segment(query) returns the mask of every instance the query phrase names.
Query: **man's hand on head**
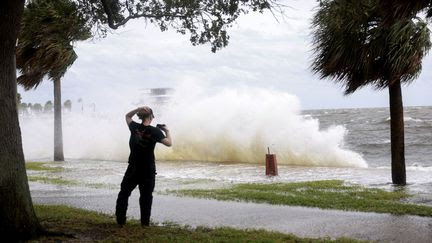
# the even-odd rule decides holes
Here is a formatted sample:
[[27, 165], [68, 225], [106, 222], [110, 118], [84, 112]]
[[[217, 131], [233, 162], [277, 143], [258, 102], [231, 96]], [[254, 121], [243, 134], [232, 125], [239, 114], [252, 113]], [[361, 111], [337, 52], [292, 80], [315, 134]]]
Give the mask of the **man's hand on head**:
[[143, 107], [139, 107], [131, 111], [126, 114], [126, 122], [128, 125], [133, 122], [132, 117], [138, 113], [141, 112], [147, 113], [151, 113], [151, 108], [147, 106], [141, 106]]

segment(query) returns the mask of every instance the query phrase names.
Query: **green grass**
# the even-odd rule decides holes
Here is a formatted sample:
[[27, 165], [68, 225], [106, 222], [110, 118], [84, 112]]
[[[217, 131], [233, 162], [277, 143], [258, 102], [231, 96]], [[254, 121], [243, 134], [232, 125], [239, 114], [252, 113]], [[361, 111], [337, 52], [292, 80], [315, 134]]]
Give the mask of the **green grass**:
[[[48, 184], [52, 184], [66, 186], [82, 186], [94, 188], [112, 188], [112, 186], [101, 183], [86, 183], [75, 180], [65, 179], [54, 174], [49, 174], [49, 176], [44, 173], [35, 175], [29, 175], [27, 180], [34, 182], [38, 182]], [[26, 169], [39, 172], [46, 172], [53, 173], [64, 172], [64, 168], [57, 166], [48, 166], [51, 165], [56, 165], [56, 162], [26, 162]]]
[[212, 228], [198, 227], [194, 229], [170, 223], [167, 223], [162, 226], [141, 227], [138, 221], [134, 220], [129, 221], [124, 227], [119, 227], [115, 222], [114, 217], [96, 212], [62, 206], [35, 205], [36, 213], [43, 227], [49, 231], [61, 233], [66, 233], [72, 236], [45, 236], [38, 239], [34, 239], [33, 242], [59, 242], [64, 241], [87, 242], [92, 242], [96, 241], [103, 242], [296, 242], [300, 243], [305, 242], [361, 242], [354, 240], [344, 238], [333, 240], [327, 238], [317, 239], [301, 238], [291, 235], [261, 230], [241, 230], [230, 228]]
[[48, 184], [52, 184], [66, 186], [81, 186], [93, 188], [112, 188], [108, 185], [107, 185], [100, 183], [86, 183], [74, 180], [70, 180], [62, 178], [56, 177], [36, 176], [28, 176], [28, 180], [30, 181], [43, 183]]
[[47, 166], [47, 164], [50, 164], [55, 165], [55, 163], [41, 162], [26, 162], [25, 165], [27, 170], [39, 171], [54, 172], [60, 172], [64, 171], [64, 168], [56, 166]]
[[37, 176], [28, 176], [28, 180], [31, 181], [39, 182], [48, 184], [52, 184], [68, 186], [80, 186], [78, 185], [82, 184], [77, 181], [72, 180], [68, 180], [61, 178], [55, 177]]
[[224, 200], [243, 201], [283, 205], [314, 207], [326, 209], [333, 209], [355, 211], [399, 214], [406, 214], [432, 217], [432, 207], [421, 205], [403, 203], [402, 200], [411, 196], [403, 190], [387, 191], [375, 188], [368, 188], [357, 185], [346, 185], [342, 180], [326, 180], [324, 181], [318, 181], [291, 183], [257, 184], [238, 184], [229, 188], [219, 189], [196, 189], [169, 191], [167, 192], [182, 196], [186, 196]]

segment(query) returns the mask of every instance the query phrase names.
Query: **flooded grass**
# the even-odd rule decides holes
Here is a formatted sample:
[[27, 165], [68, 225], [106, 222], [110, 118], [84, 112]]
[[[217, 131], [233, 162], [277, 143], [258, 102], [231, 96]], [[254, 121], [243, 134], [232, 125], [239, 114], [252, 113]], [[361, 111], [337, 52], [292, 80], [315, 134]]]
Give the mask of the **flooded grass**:
[[67, 234], [67, 236], [45, 236], [33, 240], [33, 242], [60, 242], [64, 241], [85, 242], [92, 242], [96, 241], [103, 242], [299, 242], [362, 242], [360, 241], [344, 238], [333, 240], [326, 238], [319, 239], [301, 238], [291, 235], [261, 230], [240, 230], [226, 227], [220, 228], [211, 228], [201, 227], [193, 228], [185, 226], [181, 226], [168, 222], [159, 226], [153, 224], [149, 227], [141, 227], [138, 220], [130, 220], [125, 226], [120, 227], [116, 224], [113, 216], [90, 211], [62, 206], [35, 205], [36, 213], [43, 227], [49, 231], [54, 232]]
[[28, 180], [42, 183], [59, 185], [68, 186], [77, 186], [81, 184], [78, 181], [68, 180], [61, 178], [55, 177], [37, 176], [28, 176]]
[[238, 184], [228, 188], [218, 189], [190, 189], [186, 190], [166, 191], [170, 193], [181, 196], [187, 196], [205, 198], [211, 198], [221, 200], [242, 201], [283, 205], [314, 207], [326, 209], [332, 209], [352, 211], [387, 213], [400, 215], [404, 214], [424, 216], [432, 217], [432, 207], [422, 205], [410, 204], [401, 201], [412, 196], [403, 190], [387, 191], [376, 188], [369, 188], [358, 185], [347, 185], [341, 180], [324, 180], [322, 181], [316, 181], [289, 183], [255, 184], [257, 183]]
[[51, 184], [65, 186], [77, 186], [93, 188], [99, 189], [101, 188], [110, 189], [114, 188], [114, 186], [106, 185], [108, 184], [96, 183], [85, 183], [78, 181], [74, 180], [70, 180], [58, 177], [39, 176], [35, 176], [31, 175], [27, 177], [29, 181], [43, 183], [47, 184]]
[[[407, 191], [406, 187], [396, 188], [392, 191], [387, 191], [382, 189], [365, 187], [355, 184], [347, 184], [340, 180], [327, 180], [291, 183], [257, 183], [237, 184], [225, 183], [210, 179], [171, 179], [161, 178], [157, 183], [160, 189], [155, 193], [164, 194], [173, 194], [181, 196], [187, 196], [216, 199], [221, 200], [244, 201], [283, 205], [300, 206], [353, 211], [371, 212], [415, 215], [432, 217], [432, 206], [413, 203], [418, 194], [410, 195]], [[100, 183], [92, 183], [91, 179], [82, 180], [75, 177], [69, 178], [71, 173], [74, 173], [73, 169], [67, 169], [67, 173], [60, 173], [65, 171], [61, 163], [53, 162], [27, 162], [26, 166], [29, 171], [29, 181], [57, 185], [75, 187], [86, 187], [100, 189], [117, 189], [120, 182], [116, 184]]]
[[50, 172], [63, 172], [64, 170], [64, 168], [57, 166], [55, 166], [55, 162], [26, 162], [25, 165], [27, 170], [39, 171]]
[[60, 173], [65, 171], [61, 164], [57, 162], [25, 162], [26, 169], [35, 172], [28, 176], [28, 180], [33, 182], [37, 182], [41, 183], [58, 185], [65, 186], [78, 186], [94, 188], [112, 188], [112, 186], [106, 184], [100, 183], [87, 183], [75, 180], [67, 179], [63, 178]]

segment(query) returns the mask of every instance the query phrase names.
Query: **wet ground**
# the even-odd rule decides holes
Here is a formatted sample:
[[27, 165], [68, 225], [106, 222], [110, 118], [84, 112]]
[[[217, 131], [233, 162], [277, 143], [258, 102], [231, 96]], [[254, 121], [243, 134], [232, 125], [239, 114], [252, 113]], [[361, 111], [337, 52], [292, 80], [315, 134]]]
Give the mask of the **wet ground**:
[[[395, 190], [392, 185], [390, 168], [347, 168], [325, 167], [307, 167], [279, 165], [279, 177], [268, 177], [264, 174], [265, 169], [264, 165], [243, 163], [215, 163], [192, 161], [157, 161], [157, 169], [156, 186], [155, 191], [160, 192], [167, 190], [206, 188], [218, 188], [240, 183], [280, 183], [319, 180], [331, 180], [336, 179], [356, 184], [388, 190]], [[120, 183], [127, 166], [125, 162], [89, 160], [72, 160], [67, 162], [50, 162], [45, 165], [64, 168], [61, 172], [53, 172], [29, 171], [29, 176], [45, 176], [51, 178], [59, 178], [72, 181], [77, 181], [83, 184], [96, 184], [106, 188], [116, 189]], [[403, 189], [414, 196], [409, 199], [410, 202], [432, 206], [432, 183], [431, 179], [432, 168], [422, 169], [408, 167], [407, 172], [407, 179], [408, 185]]]
[[[265, 204], [230, 202], [160, 195], [155, 195], [152, 214], [152, 220], [159, 223], [168, 221], [178, 223], [182, 225], [215, 227], [220, 226], [226, 226], [238, 228], [259, 228], [293, 234], [304, 237], [329, 237], [333, 238], [346, 237], [364, 240], [384, 242], [432, 242], [432, 218], [428, 217], [408, 216], [396, 216], [388, 214], [348, 212], [333, 210], [324, 210], [311, 208], [269, 205]], [[103, 212], [109, 214], [114, 214], [114, 209], [117, 191], [112, 189], [95, 189], [83, 187], [71, 187], [36, 183], [32, 181], [30, 185], [33, 199], [35, 203], [44, 204], [60, 204]], [[128, 214], [130, 218], [139, 218], [138, 195], [137, 189], [131, 196]]]

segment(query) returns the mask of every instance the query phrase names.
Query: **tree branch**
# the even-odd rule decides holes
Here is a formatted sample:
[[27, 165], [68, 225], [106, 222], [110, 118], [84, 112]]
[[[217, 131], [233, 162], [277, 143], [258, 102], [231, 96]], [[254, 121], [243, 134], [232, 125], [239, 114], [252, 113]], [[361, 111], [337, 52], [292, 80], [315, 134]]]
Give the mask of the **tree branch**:
[[108, 22], [108, 26], [113, 29], [116, 29], [121, 26], [126, 24], [129, 20], [133, 19], [142, 18], [155, 18], [157, 19], [165, 17], [180, 18], [184, 18], [188, 16], [186, 15], [180, 15], [171, 13], [163, 14], [147, 14], [149, 13], [133, 14], [128, 16], [121, 21], [117, 23], [114, 23], [114, 18], [113, 13], [107, 1], [110, 1], [108, 0], [101, 0], [102, 5], [105, 13], [106, 13]]

